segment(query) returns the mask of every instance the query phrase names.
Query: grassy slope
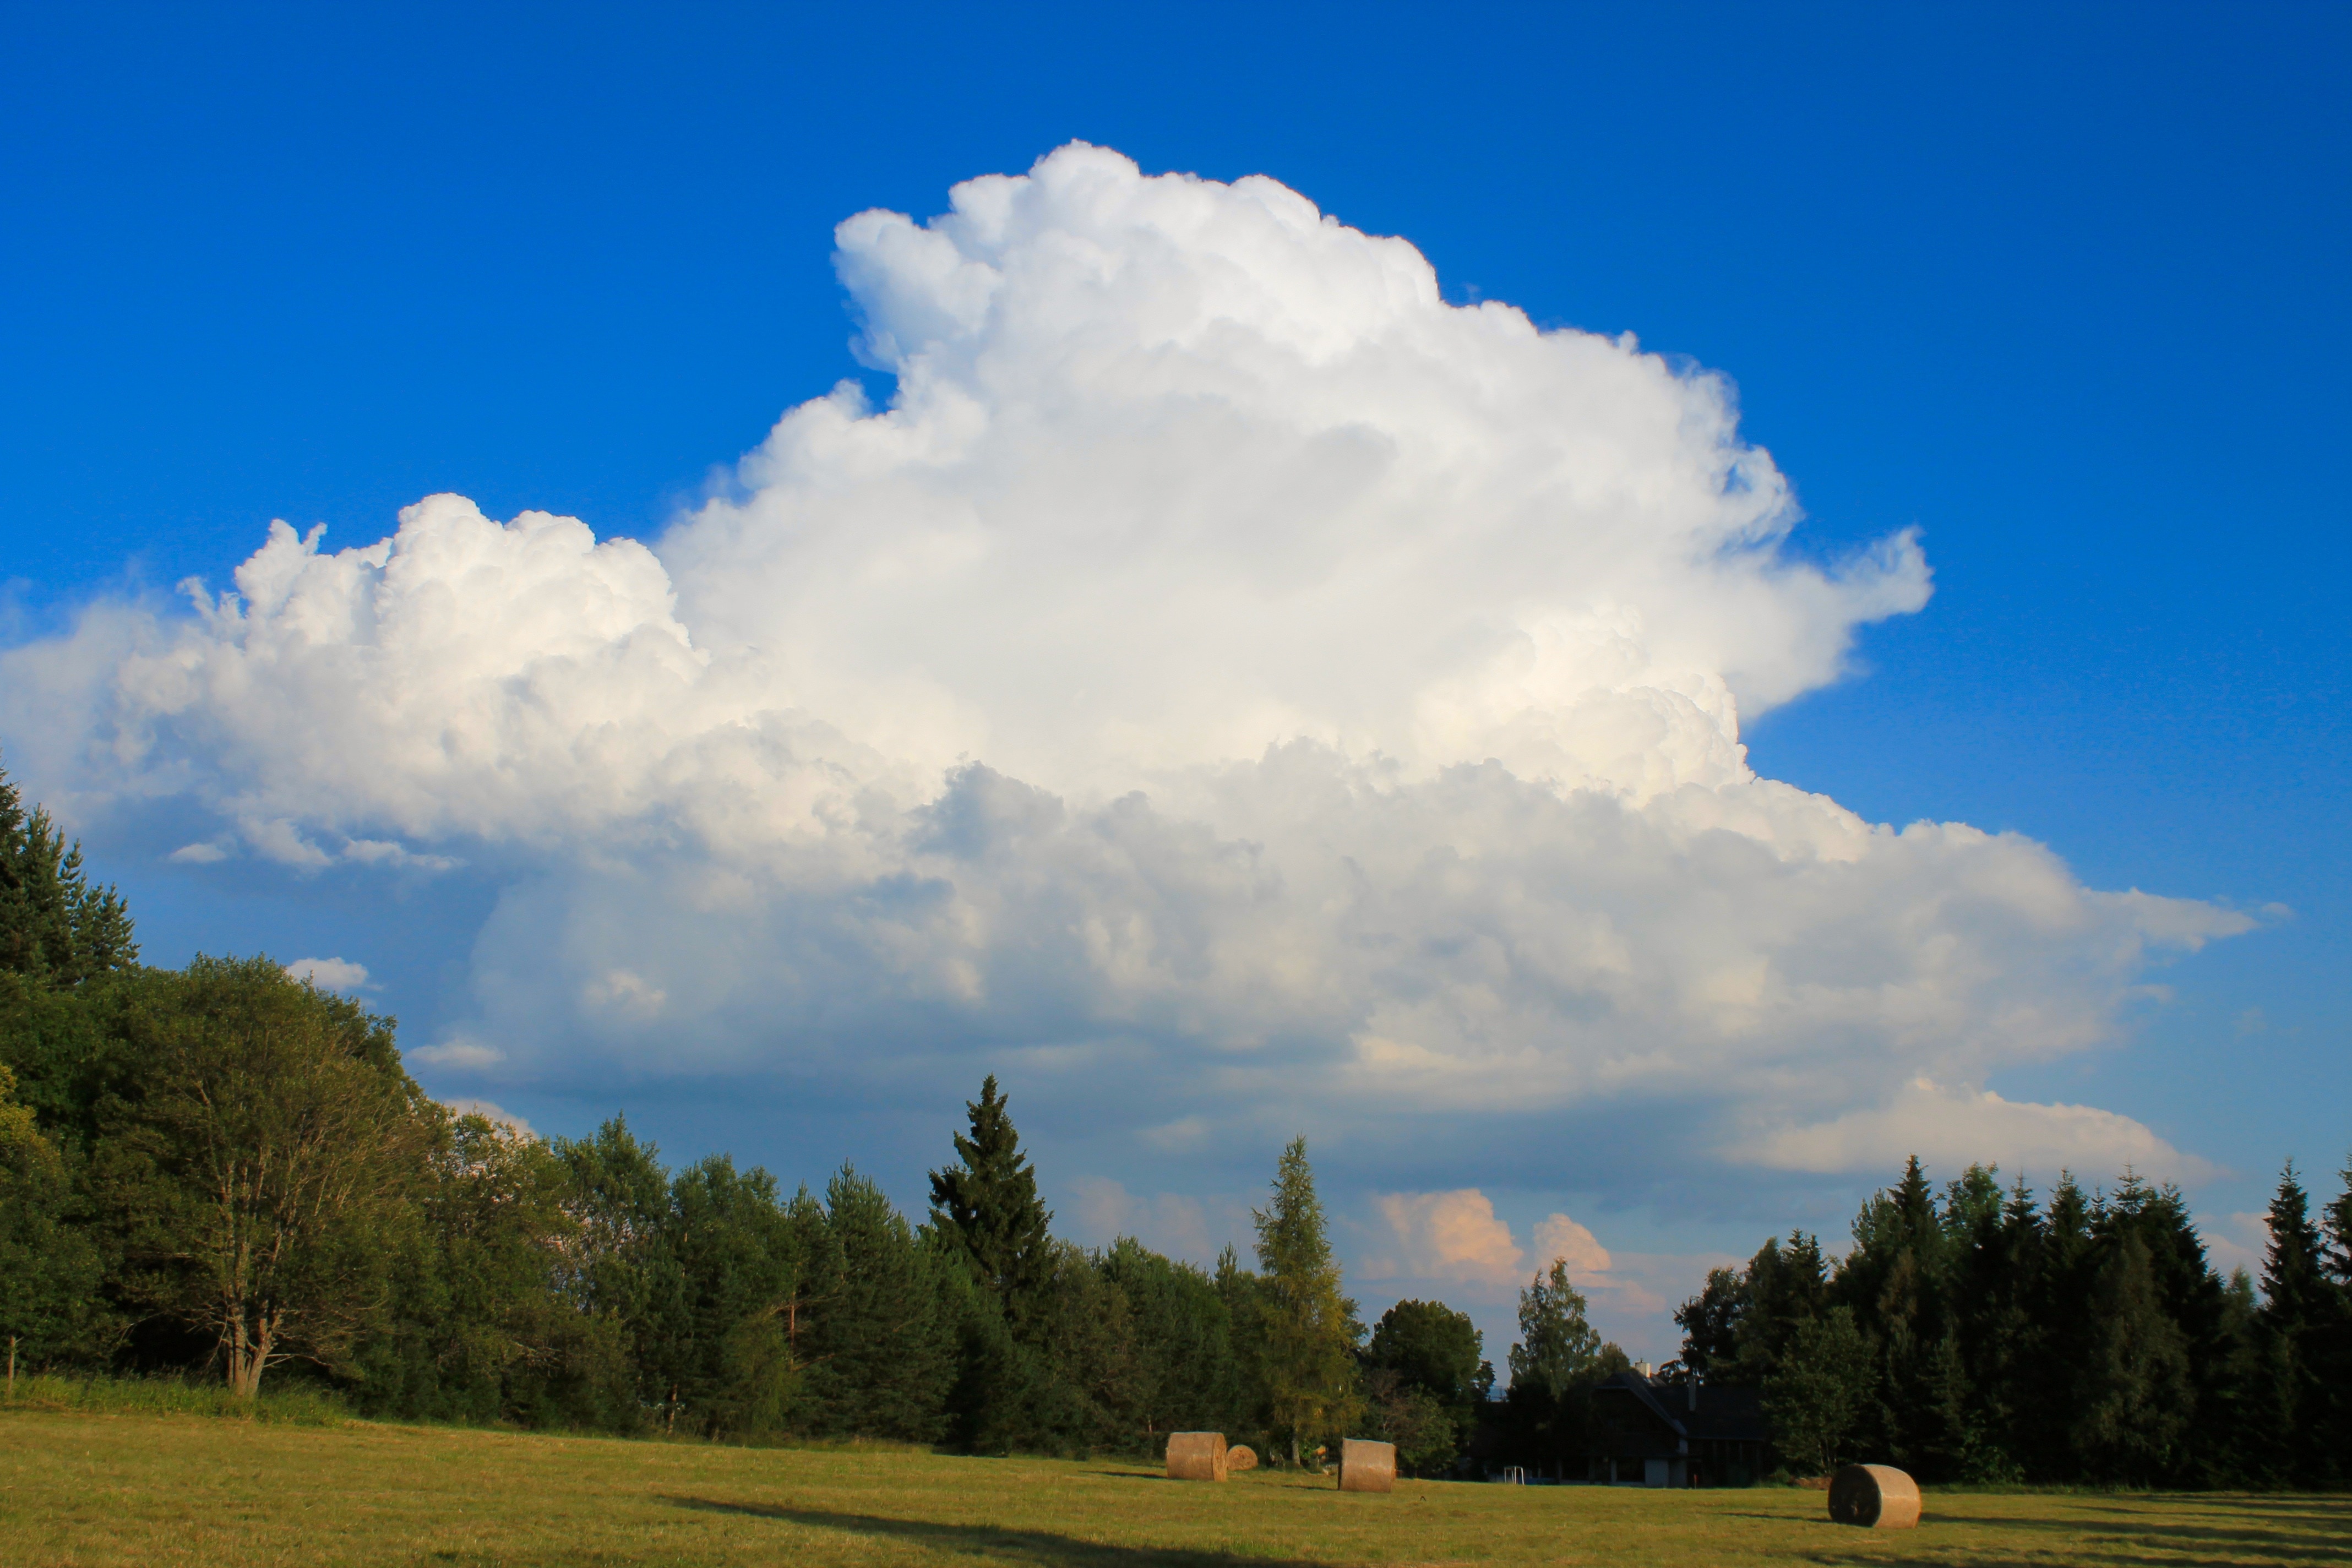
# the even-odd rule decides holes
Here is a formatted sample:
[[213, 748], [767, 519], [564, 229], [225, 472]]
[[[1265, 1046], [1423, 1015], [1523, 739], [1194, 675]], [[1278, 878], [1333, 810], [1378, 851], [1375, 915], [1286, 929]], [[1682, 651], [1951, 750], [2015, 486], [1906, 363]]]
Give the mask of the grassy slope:
[[1170, 1483], [1133, 1465], [957, 1458], [894, 1451], [760, 1450], [357, 1424], [322, 1428], [173, 1416], [0, 1413], [0, 1556], [11, 1564], [653, 1563], [1087, 1565], [1090, 1568], [1211, 1568], [1244, 1563], [1602, 1563], [1625, 1565], [1880, 1563], [1956, 1564], [2288, 1564], [2352, 1561], [2352, 1500], [2337, 1498], [1937, 1496], [1920, 1530], [1876, 1534], [1828, 1525], [1821, 1493], [1770, 1489], [1696, 1492], [1402, 1483], [1391, 1497], [1339, 1495], [1328, 1481], [1260, 1473], [1221, 1486]]

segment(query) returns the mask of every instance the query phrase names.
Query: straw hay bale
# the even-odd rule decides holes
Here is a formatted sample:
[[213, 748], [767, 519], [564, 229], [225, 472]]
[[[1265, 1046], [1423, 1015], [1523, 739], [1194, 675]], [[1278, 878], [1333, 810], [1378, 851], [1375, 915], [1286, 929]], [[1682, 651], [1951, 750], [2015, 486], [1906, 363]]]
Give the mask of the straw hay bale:
[[1229, 1474], [1246, 1472], [1256, 1468], [1259, 1461], [1255, 1450], [1244, 1445], [1234, 1445], [1226, 1449], [1226, 1468]]
[[1396, 1471], [1394, 1444], [1349, 1437], [1341, 1444], [1339, 1490], [1385, 1493], [1392, 1490]]
[[1853, 1465], [1840, 1470], [1831, 1482], [1828, 1498], [1830, 1517], [1836, 1522], [1876, 1529], [1905, 1529], [1916, 1527], [1920, 1516], [1920, 1493], [1912, 1478], [1898, 1468], [1878, 1465]]
[[1166, 1475], [1170, 1479], [1223, 1481], [1228, 1478], [1228, 1448], [1223, 1434], [1217, 1432], [1183, 1432], [1170, 1435], [1166, 1453]]

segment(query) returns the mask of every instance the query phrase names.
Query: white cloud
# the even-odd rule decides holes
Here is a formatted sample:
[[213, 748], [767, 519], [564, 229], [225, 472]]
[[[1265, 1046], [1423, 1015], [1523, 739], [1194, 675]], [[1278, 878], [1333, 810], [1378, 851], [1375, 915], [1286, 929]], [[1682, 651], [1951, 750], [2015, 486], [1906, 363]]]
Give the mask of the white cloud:
[[1417, 1279], [1461, 1283], [1494, 1295], [1517, 1287], [1524, 1253], [1514, 1242], [1508, 1226], [1496, 1215], [1491, 1199], [1475, 1188], [1446, 1192], [1378, 1194], [1373, 1203], [1387, 1228], [1384, 1249], [1359, 1266], [1368, 1279]]
[[652, 1018], [659, 1015], [667, 999], [667, 992], [630, 970], [614, 967], [583, 987], [583, 999], [593, 1007], [608, 1008], [635, 1018]]
[[2203, 1237], [2212, 1265], [2224, 1275], [2242, 1269], [2259, 1282], [2271, 1241], [2267, 1213], [2259, 1212], [2231, 1212], [2218, 1226], [2211, 1227]]
[[1538, 1224], [1533, 1234], [1538, 1260], [1544, 1268], [1556, 1259], [1567, 1263], [1571, 1281], [1583, 1282], [1607, 1275], [1612, 1268], [1612, 1256], [1587, 1227], [1563, 1213], [1555, 1213]]
[[369, 972], [363, 964], [336, 957], [299, 959], [284, 966], [286, 973], [297, 980], [306, 981], [323, 991], [352, 993], [369, 986]]
[[251, 853], [296, 868], [493, 862], [505, 890], [474, 950], [474, 1016], [416, 1060], [555, 1079], [607, 1062], [659, 1071], [768, 1067], [887, 1094], [944, 1050], [1017, 1045], [1026, 1071], [1087, 1086], [1097, 1121], [1191, 1151], [1235, 1125], [1626, 1105], [1712, 1151], [1803, 1170], [1872, 1156], [1957, 1117], [2012, 1146], [2139, 1149], [2123, 1118], [1949, 1097], [1914, 1107], [1912, 1080], [1960, 1083], [2107, 1039], [2155, 962], [2252, 923], [2211, 904], [2086, 889], [2040, 844], [1950, 823], [1883, 826], [1748, 768], [1739, 721], [1837, 678], [1857, 626], [1925, 604], [1928, 570], [1908, 534], [1827, 569], [1781, 547], [1799, 517], [1770, 456], [1739, 439], [1728, 386], [1612, 338], [1538, 328], [1507, 305], [1450, 306], [1411, 245], [1348, 229], [1274, 182], [1149, 178], [1108, 151], [1072, 145], [1023, 176], [968, 182], [932, 224], [867, 212], [841, 225], [837, 265], [897, 396], [877, 411], [851, 385], [793, 409], [740, 467], [741, 491], [679, 520], [654, 549], [538, 511], [499, 524], [456, 495], [418, 501], [387, 539], [335, 553], [283, 524], [192, 617], [103, 605], [69, 637], [0, 654], [0, 727], [29, 778], [84, 810], [202, 807]]
[[436, 1044], [407, 1050], [404, 1054], [411, 1062], [461, 1070], [486, 1070], [505, 1061], [508, 1054], [499, 1048], [466, 1037], [456, 1037]]
[[1783, 1169], [1816, 1172], [1885, 1172], [1916, 1153], [1925, 1164], [1954, 1171], [1973, 1163], [1998, 1163], [2008, 1172], [2038, 1173], [2045, 1182], [2067, 1168], [2095, 1179], [2129, 1168], [2153, 1179], [2200, 1182], [2221, 1173], [2211, 1163], [2175, 1148], [2141, 1122], [2090, 1106], [2010, 1101], [1992, 1092], [1947, 1087], [1922, 1077], [1883, 1103], [1865, 1106], [1827, 1121], [1772, 1131], [1748, 1152], [1759, 1163]]

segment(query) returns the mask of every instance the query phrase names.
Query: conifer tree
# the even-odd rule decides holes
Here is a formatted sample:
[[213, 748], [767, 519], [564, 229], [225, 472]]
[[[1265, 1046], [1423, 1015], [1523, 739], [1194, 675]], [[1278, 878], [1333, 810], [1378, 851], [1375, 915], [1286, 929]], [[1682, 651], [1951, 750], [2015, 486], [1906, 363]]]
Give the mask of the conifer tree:
[[2077, 1452], [2093, 1479], [2111, 1484], [2158, 1485], [2173, 1476], [2195, 1405], [2187, 1341], [2165, 1308], [2147, 1247], [2138, 1233], [2125, 1231], [2099, 1270], [2093, 1296], [2093, 1354], [2084, 1370], [2080, 1407], [2074, 1433]]
[[2321, 1425], [2327, 1396], [2319, 1364], [2337, 1304], [2326, 1279], [2320, 1232], [2308, 1216], [2308, 1197], [2289, 1161], [2266, 1215], [2270, 1237], [2262, 1279], [2263, 1304], [2260, 1316], [2263, 1352], [2263, 1421], [2269, 1433], [2268, 1469], [2275, 1481], [2311, 1485], [2326, 1468], [2325, 1457], [2314, 1453], [2305, 1429]]
[[1354, 1301], [1341, 1294], [1341, 1275], [1328, 1241], [1324, 1216], [1301, 1136], [1286, 1147], [1278, 1164], [1267, 1209], [1253, 1212], [1261, 1268], [1259, 1325], [1263, 1340], [1269, 1417], [1277, 1435], [1288, 1444], [1292, 1463], [1299, 1462], [1303, 1450], [1339, 1432], [1357, 1411], [1354, 1352], [1363, 1334]]
[[134, 964], [138, 954], [127, 906], [112, 887], [91, 887], [83, 867], [79, 843], [69, 844], [43, 808], [25, 809], [19, 790], [0, 769], [0, 973], [12, 972], [51, 985], [70, 986], [90, 977]]
[[932, 1221], [969, 1265], [975, 1281], [999, 1303], [1016, 1328], [1024, 1324], [1055, 1268], [1049, 1228], [1052, 1216], [1038, 1196], [1034, 1169], [1022, 1153], [1017, 1134], [993, 1074], [985, 1078], [980, 1100], [967, 1103], [971, 1132], [955, 1136], [954, 1147], [961, 1163], [930, 1173]]

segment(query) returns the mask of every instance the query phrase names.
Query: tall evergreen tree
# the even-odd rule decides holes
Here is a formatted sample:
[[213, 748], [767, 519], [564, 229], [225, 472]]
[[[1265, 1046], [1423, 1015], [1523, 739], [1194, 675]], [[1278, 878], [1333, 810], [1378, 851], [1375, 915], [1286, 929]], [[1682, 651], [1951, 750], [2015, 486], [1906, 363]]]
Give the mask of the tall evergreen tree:
[[2187, 1339], [2165, 1306], [2148, 1247], [2139, 1233], [2125, 1230], [2101, 1264], [2093, 1295], [2093, 1354], [2082, 1370], [2080, 1400], [2073, 1436], [2081, 1463], [2093, 1479], [2111, 1484], [2157, 1485], [2177, 1475], [2196, 1403]]
[[2314, 1451], [2310, 1430], [2324, 1426], [2328, 1391], [2323, 1380], [2324, 1350], [2337, 1304], [2326, 1277], [2321, 1233], [2309, 1216], [2309, 1200], [2290, 1160], [2266, 1215], [2270, 1237], [2262, 1279], [2263, 1303], [2259, 1319], [2263, 1353], [2262, 1424], [2266, 1434], [2266, 1470], [2275, 1481], [2287, 1484], [2316, 1485], [2332, 1468], [2327, 1456]]
[[1293, 1464], [1299, 1462], [1304, 1450], [1339, 1434], [1356, 1412], [1355, 1351], [1363, 1334], [1354, 1301], [1342, 1295], [1340, 1271], [1328, 1245], [1324, 1216], [1302, 1137], [1294, 1140], [1280, 1156], [1268, 1207], [1253, 1212], [1261, 1268], [1259, 1331], [1263, 1337], [1269, 1417], [1276, 1435], [1288, 1445]]
[[985, 1078], [980, 1100], [967, 1103], [970, 1131], [953, 1139], [960, 1163], [930, 1173], [932, 1221], [969, 1264], [975, 1281], [1000, 1303], [1016, 1328], [1025, 1320], [1055, 1267], [1049, 1231], [1052, 1215], [1039, 1198], [1034, 1169], [1021, 1152], [1018, 1137], [993, 1074]]

